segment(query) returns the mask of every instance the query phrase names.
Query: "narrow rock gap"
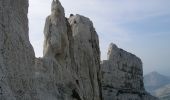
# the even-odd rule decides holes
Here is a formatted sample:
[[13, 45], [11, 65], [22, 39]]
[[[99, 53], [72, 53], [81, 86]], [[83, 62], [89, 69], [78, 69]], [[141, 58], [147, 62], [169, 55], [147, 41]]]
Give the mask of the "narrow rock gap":
[[73, 98], [77, 100], [81, 100], [81, 99], [79, 95], [75, 89], [73, 90], [72, 91], [72, 96], [71, 94], [72, 98]]

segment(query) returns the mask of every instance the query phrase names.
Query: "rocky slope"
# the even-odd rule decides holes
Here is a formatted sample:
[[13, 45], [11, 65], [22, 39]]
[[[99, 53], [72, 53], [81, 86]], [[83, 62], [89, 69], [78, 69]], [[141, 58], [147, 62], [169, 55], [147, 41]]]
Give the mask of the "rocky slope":
[[154, 91], [154, 96], [158, 97], [160, 100], [170, 100], [170, 84], [163, 86], [159, 88]]
[[[143, 85], [142, 72], [142, 68], [141, 61], [137, 57], [117, 48], [114, 48], [116, 52], [111, 49], [109, 51], [109, 59], [102, 64], [102, 72], [105, 72], [107, 74], [101, 74], [100, 59], [100, 52], [98, 35], [97, 34], [90, 19], [80, 15], [70, 15], [70, 18], [65, 18], [64, 9], [61, 4], [58, 0], [53, 0], [52, 4], [51, 13], [47, 18], [44, 30], [44, 43], [43, 58], [35, 58], [34, 52], [32, 47], [29, 41], [28, 32], [28, 21], [27, 17], [28, 7], [28, 0], [1, 0], [0, 3], [0, 73], [0, 100], [114, 100], [115, 98], [118, 100], [127, 100], [125, 99], [138, 100], [152, 100], [152, 97], [144, 91]], [[111, 90], [107, 90], [111, 88]]]
[[108, 60], [102, 61], [101, 65], [102, 75], [102, 91], [104, 100], [157, 100], [146, 92], [144, 88], [143, 81], [143, 76], [142, 63], [140, 59], [134, 55], [123, 50], [117, 47], [115, 44], [111, 43], [109, 47], [108, 54]]

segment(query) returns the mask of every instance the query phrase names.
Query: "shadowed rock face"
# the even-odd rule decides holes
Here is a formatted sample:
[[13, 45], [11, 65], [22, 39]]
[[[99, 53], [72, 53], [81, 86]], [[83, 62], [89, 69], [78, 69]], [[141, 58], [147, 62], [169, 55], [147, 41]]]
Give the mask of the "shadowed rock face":
[[102, 68], [100, 68], [100, 54], [99, 41], [98, 36], [94, 28], [92, 23], [89, 18], [79, 15], [72, 15], [67, 19], [65, 16], [64, 9], [61, 4], [58, 0], [53, 0], [52, 4], [51, 13], [47, 18], [44, 30], [44, 43], [43, 58], [35, 58], [34, 52], [32, 47], [29, 41], [28, 32], [28, 21], [27, 17], [28, 7], [28, 0], [1, 0], [0, 3], [0, 100], [103, 100], [130, 100], [156, 100], [156, 99], [148, 95], [145, 91], [143, 87], [142, 68], [142, 64], [140, 59], [133, 55], [127, 52], [120, 49], [115, 45], [111, 44], [108, 54], [108, 60], [102, 62]]
[[111, 43], [109, 47], [108, 54], [108, 60], [106, 60], [101, 63], [102, 77], [102, 91], [104, 100], [112, 100], [113, 98], [116, 100], [116, 99], [123, 100], [130, 100], [128, 99], [135, 100], [155, 100], [157, 99], [151, 96], [147, 93], [145, 92], [143, 82], [143, 74], [142, 63], [140, 59], [134, 55], [123, 50], [117, 47], [115, 44]]
[[29, 100], [33, 99], [34, 89], [32, 78], [33, 73], [34, 59], [35, 58], [33, 49], [29, 41], [28, 34], [28, 21], [27, 17], [28, 7], [28, 0], [0, 0], [0, 92], [0, 100]]

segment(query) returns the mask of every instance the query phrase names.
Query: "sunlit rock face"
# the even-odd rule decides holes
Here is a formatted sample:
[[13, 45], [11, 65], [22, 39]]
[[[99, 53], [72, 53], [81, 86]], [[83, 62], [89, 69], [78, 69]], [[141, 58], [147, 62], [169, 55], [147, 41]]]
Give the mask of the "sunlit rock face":
[[68, 42], [69, 44], [68, 40], [67, 31], [67, 26], [66, 21], [67, 21], [65, 17], [64, 9], [61, 5], [61, 3], [57, 0], [53, 0], [51, 10], [51, 15], [49, 15], [46, 19], [46, 21], [44, 31], [44, 37], [45, 37], [44, 41], [43, 56], [46, 57], [53, 58], [57, 60], [61, 60], [62, 57], [63, 59], [63, 61], [67, 53], [68, 49]]
[[83, 94], [83, 98], [87, 100], [100, 100], [101, 96], [100, 91], [100, 75], [99, 77], [100, 69], [100, 58], [99, 41], [98, 36], [93, 26], [93, 24], [90, 20], [90, 19], [83, 16], [76, 14], [78, 15], [74, 15], [70, 16], [69, 21], [69, 22], [71, 26], [74, 42], [74, 57], [76, 65], [75, 69], [76, 69], [75, 71], [77, 74], [79, 78], [80, 88]]
[[102, 93], [104, 100], [127, 100], [155, 100], [157, 99], [151, 96], [147, 93], [145, 91], [143, 83], [143, 74], [142, 63], [140, 59], [134, 55], [123, 50], [117, 47], [115, 44], [111, 43], [109, 46], [108, 55], [108, 60], [102, 61], [101, 65], [102, 75]]
[[27, 17], [28, 9], [28, 0], [0, 0], [0, 100], [31, 100], [33, 99], [34, 89], [32, 77], [33, 73], [34, 59], [35, 57], [33, 49], [29, 41], [28, 32], [28, 21]]
[[[45, 39], [44, 44], [44, 57], [41, 59], [37, 59], [36, 64], [36, 76], [41, 80], [37, 83], [44, 85], [43, 81], [48, 81], [50, 78], [54, 80], [49, 81], [54, 84], [50, 86], [46, 82], [45, 84], [49, 87], [54, 91], [48, 90], [46, 88], [40, 87], [37, 89], [43, 89], [44, 92], [38, 90], [39, 97], [45, 96], [42, 98], [50, 98], [51, 96], [49, 93], [57, 94], [59, 96], [53, 96], [54, 99], [60, 99], [61, 96], [63, 100], [67, 100], [67, 98], [71, 99], [84, 100], [100, 100], [101, 96], [101, 90], [99, 84], [100, 81], [99, 76], [100, 60], [100, 56], [99, 43], [98, 36], [95, 30], [91, 21], [87, 18], [80, 15], [71, 16], [69, 19], [65, 19], [64, 10], [59, 1], [52, 1], [52, 15], [48, 16], [46, 22], [44, 32]], [[50, 70], [46, 72], [38, 70], [44, 68]], [[57, 92], [58, 88], [63, 90], [61, 95], [58, 90]], [[49, 94], [48, 97], [44, 94]], [[45, 76], [43, 75], [49, 73]]]
[[43, 58], [38, 58], [36, 59], [35, 68], [35, 83], [40, 85], [37, 85], [37, 98], [41, 100], [73, 100], [77, 98], [81, 100], [82, 96], [77, 83], [76, 84], [77, 76], [72, 67], [76, 66], [75, 65], [74, 62], [75, 61], [70, 58], [75, 55], [74, 54], [73, 50], [72, 52], [73, 39], [69, 24], [66, 18], [65, 17], [64, 9], [61, 4], [58, 0], [53, 0], [52, 5], [51, 13], [52, 14], [47, 17], [44, 29], [44, 43]]

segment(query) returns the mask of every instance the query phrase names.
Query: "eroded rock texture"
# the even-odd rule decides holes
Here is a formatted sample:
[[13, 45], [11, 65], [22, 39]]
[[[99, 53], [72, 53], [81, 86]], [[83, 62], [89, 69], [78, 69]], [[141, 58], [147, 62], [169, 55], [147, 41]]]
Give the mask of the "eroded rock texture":
[[29, 41], [28, 32], [28, 21], [27, 17], [28, 7], [28, 1], [26, 0], [0, 0], [0, 100], [29, 100], [33, 99], [34, 92], [34, 88], [32, 79], [34, 62], [34, 58], [35, 58], [33, 49]]
[[157, 99], [151, 96], [147, 93], [145, 91], [143, 83], [143, 74], [142, 63], [140, 59], [134, 55], [123, 50], [117, 47], [115, 44], [111, 43], [109, 47], [108, 54], [108, 60], [102, 61], [101, 65], [102, 75], [102, 93], [104, 100], [155, 100]]

